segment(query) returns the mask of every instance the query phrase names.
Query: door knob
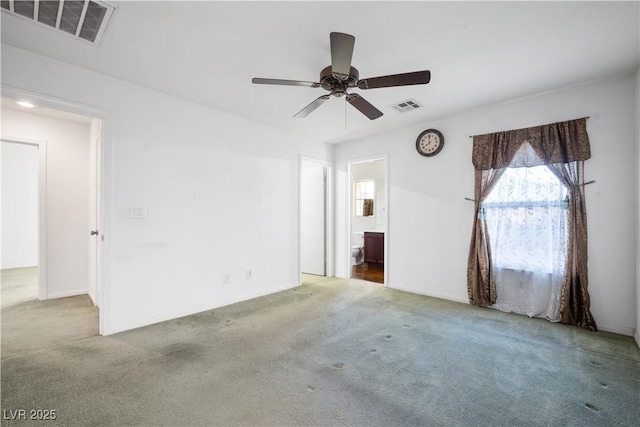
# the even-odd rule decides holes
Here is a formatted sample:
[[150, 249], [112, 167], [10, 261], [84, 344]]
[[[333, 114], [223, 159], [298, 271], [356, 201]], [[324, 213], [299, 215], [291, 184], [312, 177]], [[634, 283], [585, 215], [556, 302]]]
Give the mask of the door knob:
[[96, 230], [92, 230], [90, 234], [93, 236], [94, 235], [98, 235], [98, 231]]

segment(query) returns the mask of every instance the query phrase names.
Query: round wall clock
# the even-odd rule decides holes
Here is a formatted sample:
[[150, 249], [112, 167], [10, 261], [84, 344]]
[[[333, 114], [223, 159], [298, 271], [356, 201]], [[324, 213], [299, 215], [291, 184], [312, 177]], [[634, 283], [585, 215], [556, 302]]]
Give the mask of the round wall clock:
[[442, 149], [444, 145], [444, 138], [441, 132], [435, 129], [429, 129], [422, 132], [418, 137], [416, 141], [416, 148], [419, 154], [429, 157], [434, 156], [439, 153]]

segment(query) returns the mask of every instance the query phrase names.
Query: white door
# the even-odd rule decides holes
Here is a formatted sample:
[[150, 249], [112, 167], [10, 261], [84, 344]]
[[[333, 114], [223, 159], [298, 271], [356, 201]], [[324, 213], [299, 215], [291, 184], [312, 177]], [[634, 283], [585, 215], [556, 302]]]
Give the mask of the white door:
[[2, 192], [0, 238], [1, 245], [0, 254], [0, 269], [31, 267], [38, 267], [38, 280], [37, 295], [31, 295], [40, 299], [46, 298], [46, 249], [43, 243], [46, 230], [46, 141], [34, 141], [1, 139], [1, 174]]
[[327, 185], [327, 166], [303, 159], [301, 163], [300, 194], [300, 230], [301, 236], [300, 259], [302, 272], [317, 275], [326, 275], [326, 207]]
[[99, 279], [101, 276], [99, 270], [101, 263], [99, 262], [101, 245], [100, 241], [102, 233], [101, 226], [101, 205], [100, 200], [101, 190], [101, 183], [100, 179], [101, 175], [101, 130], [102, 132], [101, 120], [96, 119], [92, 119], [89, 164], [89, 210], [88, 251], [89, 255], [88, 276], [88, 293], [94, 304], [99, 307], [100, 295], [100, 283]]

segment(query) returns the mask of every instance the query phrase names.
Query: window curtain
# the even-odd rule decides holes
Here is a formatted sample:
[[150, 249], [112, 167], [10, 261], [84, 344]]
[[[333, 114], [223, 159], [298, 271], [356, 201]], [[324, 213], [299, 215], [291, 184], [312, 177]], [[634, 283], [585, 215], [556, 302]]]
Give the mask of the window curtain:
[[[591, 157], [589, 140], [586, 128], [586, 118], [573, 120], [533, 127], [474, 136], [472, 161], [475, 169], [475, 215], [468, 262], [467, 279], [469, 300], [473, 305], [488, 306], [496, 303], [495, 268], [492, 264], [487, 226], [483, 212], [482, 203], [507, 167], [528, 167], [546, 164], [569, 190], [568, 231], [566, 265], [561, 293], [560, 322], [576, 325], [595, 331], [597, 327], [590, 310], [590, 301], [588, 291], [586, 214], [584, 196], [583, 162]], [[525, 142], [530, 146], [525, 149], [520, 149]]]
[[496, 298], [495, 269], [492, 264], [491, 253], [487, 223], [482, 206], [482, 201], [487, 197], [506, 168], [497, 168], [499, 169], [475, 170], [475, 189], [474, 193], [475, 211], [475, 221], [473, 226], [467, 273], [468, 291], [468, 296], [471, 303], [480, 306], [487, 306], [495, 304]]
[[587, 222], [584, 191], [584, 161], [575, 161], [568, 163], [557, 163], [548, 165], [551, 170], [569, 190], [569, 200], [567, 216], [568, 224], [568, 247], [560, 307], [561, 322], [576, 325], [593, 331], [597, 330], [596, 323], [590, 311], [590, 299], [588, 291], [587, 248]]

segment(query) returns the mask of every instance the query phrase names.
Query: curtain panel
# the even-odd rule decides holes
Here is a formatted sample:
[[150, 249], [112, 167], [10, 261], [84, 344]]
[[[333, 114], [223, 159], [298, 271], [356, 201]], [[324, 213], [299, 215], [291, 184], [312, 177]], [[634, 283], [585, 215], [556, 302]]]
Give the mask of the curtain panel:
[[575, 161], [568, 163], [558, 163], [547, 165], [550, 169], [569, 190], [569, 202], [567, 215], [568, 227], [568, 247], [563, 285], [562, 289], [560, 311], [562, 323], [571, 324], [595, 331], [597, 330], [596, 323], [590, 311], [590, 299], [588, 291], [587, 246], [588, 239], [587, 232], [587, 222], [584, 189], [584, 161]]
[[474, 136], [472, 160], [475, 170], [475, 214], [468, 261], [467, 278], [469, 302], [479, 306], [490, 306], [496, 303], [495, 269], [492, 262], [487, 227], [482, 204], [506, 168], [511, 167], [528, 167], [547, 165], [551, 170], [569, 190], [567, 257], [561, 294], [560, 313], [562, 323], [572, 324], [595, 331], [597, 327], [590, 310], [590, 302], [588, 290], [586, 209], [584, 195], [583, 161], [591, 157], [589, 140], [586, 128], [586, 118], [533, 127]]
[[496, 298], [495, 270], [492, 263], [489, 235], [487, 231], [487, 224], [482, 206], [482, 202], [489, 194], [506, 168], [499, 169], [475, 170], [475, 189], [474, 193], [475, 207], [475, 220], [472, 232], [471, 245], [469, 254], [467, 275], [469, 300], [472, 304], [485, 307], [495, 304]]

